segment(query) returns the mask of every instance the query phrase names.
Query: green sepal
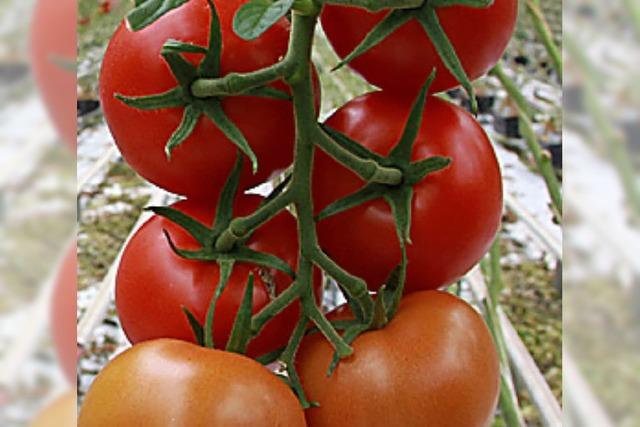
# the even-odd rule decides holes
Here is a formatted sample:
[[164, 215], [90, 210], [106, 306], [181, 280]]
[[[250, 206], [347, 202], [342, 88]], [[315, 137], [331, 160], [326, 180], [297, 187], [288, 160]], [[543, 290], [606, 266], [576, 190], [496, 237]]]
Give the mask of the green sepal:
[[400, 241], [401, 255], [401, 262], [397, 269], [396, 273], [391, 275], [387, 283], [386, 289], [389, 289], [389, 294], [386, 302], [387, 312], [387, 318], [391, 321], [397, 312], [399, 305], [404, 293], [408, 263], [408, 257], [405, 242]]
[[216, 7], [211, 0], [207, 0], [211, 13], [211, 20], [209, 32], [209, 45], [206, 54], [199, 67], [199, 72], [201, 77], [205, 77], [214, 78], [219, 76], [220, 72], [220, 66], [222, 46], [222, 34], [220, 22]]
[[237, 312], [236, 318], [230, 334], [226, 349], [226, 351], [242, 354], [245, 354], [251, 337], [250, 329], [253, 306], [253, 299], [254, 277], [252, 272], [249, 277], [241, 304]]
[[224, 111], [220, 99], [214, 98], [201, 103], [203, 107], [204, 114], [215, 123], [219, 130], [250, 159], [253, 173], [256, 173], [258, 168], [258, 160], [256, 156], [245, 137], [235, 124], [230, 120]]
[[187, 319], [194, 335], [196, 342], [199, 346], [205, 346], [204, 339], [204, 329], [195, 316], [186, 306], [182, 306], [181, 308]]
[[414, 18], [416, 12], [404, 10], [392, 10], [368, 33], [361, 43], [334, 67], [332, 71], [338, 70], [369, 50], [384, 40], [396, 30], [409, 21]]
[[176, 108], [184, 106], [187, 104], [187, 100], [184, 95], [183, 91], [179, 86], [166, 92], [154, 95], [135, 97], [130, 97], [120, 94], [115, 94], [114, 97], [129, 106], [141, 110], [154, 110], [168, 108]]
[[448, 157], [433, 156], [414, 163], [405, 170], [403, 178], [405, 183], [413, 185], [420, 182], [428, 175], [448, 167], [452, 163], [452, 159]]
[[233, 207], [235, 198], [238, 191], [242, 171], [243, 159], [242, 155], [238, 151], [237, 159], [232, 170], [227, 179], [218, 200], [217, 208], [213, 228], [213, 235], [217, 236], [227, 228], [233, 218]]
[[212, 242], [212, 232], [210, 229], [194, 218], [174, 208], [161, 206], [152, 206], [145, 209], [159, 216], [167, 219], [173, 223], [179, 226], [192, 236], [200, 244], [205, 247], [210, 246]]
[[400, 240], [409, 243], [411, 242], [410, 234], [411, 220], [411, 208], [413, 196], [413, 187], [409, 185], [402, 186], [386, 193], [384, 197], [387, 202], [390, 206], [395, 220], [397, 233]]
[[294, 0], [252, 0], [245, 4], [236, 12], [233, 22], [233, 29], [238, 36], [245, 40], [253, 40], [259, 37], [287, 14], [293, 5]]
[[418, 16], [418, 20], [429, 37], [432, 43], [445, 66], [463, 87], [468, 94], [472, 111], [477, 114], [478, 107], [474, 89], [468, 76], [462, 65], [458, 56], [446, 33], [441, 25], [435, 9], [427, 3], [426, 7], [422, 8]]
[[134, 9], [128, 13], [127, 18], [128, 26], [134, 31], [138, 31], [150, 25], [170, 11], [181, 6], [189, 0], [136, 0]]
[[317, 215], [316, 220], [319, 221], [338, 214], [355, 207], [380, 197], [387, 191], [387, 187], [382, 185], [373, 183], [374, 184], [368, 184], [355, 192], [336, 201], [327, 206]]
[[182, 41], [170, 39], [163, 45], [162, 52], [169, 53], [183, 53], [204, 54], [208, 53], [205, 47]]
[[289, 264], [274, 255], [262, 252], [255, 251], [246, 247], [239, 247], [230, 254], [238, 261], [249, 263], [281, 271], [293, 278], [295, 278], [295, 273]]
[[431, 5], [436, 8], [441, 7], [460, 6], [464, 6], [476, 8], [485, 8], [491, 6], [496, 0], [430, 0]]
[[324, 124], [319, 125], [323, 130], [326, 133], [338, 144], [355, 155], [361, 158], [370, 159], [380, 162], [384, 159], [384, 157], [370, 150], [359, 143], [353, 140], [346, 135]]
[[[365, 332], [369, 329], [369, 325], [358, 323], [345, 330], [343, 335], [343, 339], [349, 346], [353, 343], [358, 336]], [[328, 378], [332, 375], [337, 367], [341, 359], [338, 353], [334, 351], [334, 354], [326, 375]]]
[[204, 337], [204, 343], [207, 348], [214, 348], [213, 331], [215, 313], [217, 302], [226, 288], [234, 266], [234, 260], [224, 260], [219, 262], [218, 261], [219, 269], [219, 281], [212, 297], [206, 314], [204, 330], [205, 330]]
[[422, 121], [428, 90], [434, 80], [436, 73], [435, 68], [428, 77], [411, 109], [410, 113], [405, 125], [401, 138], [391, 151], [388, 157], [391, 161], [407, 163], [410, 162], [414, 144], [422, 124]]
[[175, 51], [175, 46], [170, 39], [166, 50], [164, 46], [161, 52], [161, 54], [169, 66], [173, 74], [183, 91], [184, 96], [191, 100], [191, 83], [198, 78], [198, 74], [197, 67], [192, 64], [183, 57], [181, 53]]
[[165, 155], [170, 161], [174, 149], [184, 142], [193, 132], [203, 112], [193, 104], [188, 104], [184, 109], [183, 116], [180, 124], [172, 134], [169, 139], [165, 147]]

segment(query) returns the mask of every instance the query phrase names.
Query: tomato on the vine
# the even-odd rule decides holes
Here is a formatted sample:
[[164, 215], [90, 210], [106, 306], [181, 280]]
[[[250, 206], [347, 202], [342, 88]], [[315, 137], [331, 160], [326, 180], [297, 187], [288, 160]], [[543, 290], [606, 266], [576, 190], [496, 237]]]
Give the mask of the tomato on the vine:
[[[204, 47], [208, 45], [211, 11], [207, 0], [192, 0], [171, 11], [146, 28], [136, 32], [130, 30], [124, 22], [113, 35], [104, 57], [100, 78], [100, 96], [106, 120], [117, 145], [127, 162], [144, 178], [169, 191], [194, 198], [212, 197], [219, 193], [235, 163], [237, 148], [210, 119], [201, 116], [192, 134], [173, 151], [170, 161], [166, 156], [164, 147], [182, 119], [184, 108], [170, 108], [148, 111], [142, 111], [127, 105], [113, 97], [118, 93], [131, 97], [158, 94], [176, 87], [177, 82], [160, 53], [164, 43], [171, 39], [190, 43]], [[252, 174], [250, 163], [246, 162], [241, 181], [242, 188], [247, 188], [263, 182], [276, 171], [289, 165], [293, 159], [294, 125], [291, 101], [253, 96], [224, 97], [222, 104], [225, 113], [243, 134], [258, 158], [259, 168], [256, 174]], [[283, 18], [256, 40], [248, 41], [239, 38], [232, 29], [233, 16], [245, 0], [215, 0], [215, 4], [220, 20], [223, 44], [220, 65], [222, 76], [232, 72], [250, 72], [276, 63], [286, 54], [290, 24]], [[186, 57], [194, 64], [200, 64], [203, 54], [190, 54]], [[284, 82], [276, 82], [272, 86], [284, 91], [288, 90]]]
[[[423, 115], [423, 121], [413, 148], [413, 161], [433, 156], [444, 156], [452, 159], [450, 166], [428, 176], [413, 188], [414, 194], [411, 210], [410, 242], [407, 246], [408, 253], [407, 292], [437, 288], [455, 281], [470, 269], [488, 250], [499, 227], [502, 209], [502, 186], [500, 170], [491, 142], [483, 130], [473, 117], [462, 109], [437, 97], [428, 97]], [[383, 284], [394, 267], [401, 262], [401, 254], [393, 216], [388, 204], [382, 198], [371, 201], [318, 222], [318, 234], [321, 247], [339, 264], [353, 274], [366, 280], [371, 290], [376, 290]], [[355, 99], [337, 111], [327, 122], [328, 126], [345, 134], [379, 155], [387, 155], [400, 138], [411, 106], [384, 92], [376, 92]], [[329, 204], [354, 192], [364, 185], [363, 181], [355, 174], [337, 163], [324, 153], [318, 152], [314, 165], [313, 188], [315, 208], [318, 212]]]
[[77, 289], [77, 262], [76, 251], [77, 245], [75, 241], [67, 251], [57, 274], [52, 301], [51, 312], [52, 336], [57, 357], [61, 367], [70, 383], [75, 386], [77, 373], [76, 369], [78, 352], [76, 333], [76, 317], [77, 309], [76, 305]]
[[[318, 403], [318, 407], [308, 409], [306, 413], [308, 427], [331, 427], [343, 425], [346, 419], [350, 427], [425, 426], [444, 427], [484, 427], [490, 424], [496, 406], [499, 389], [499, 368], [497, 355], [491, 335], [482, 318], [470, 305], [450, 294], [438, 291], [426, 291], [412, 294], [402, 299], [397, 314], [384, 329], [364, 333], [353, 342], [354, 356], [340, 362], [331, 376], [327, 378], [327, 369], [335, 352], [320, 334], [315, 333], [305, 338], [299, 350], [297, 364], [302, 382], [309, 399]], [[344, 307], [329, 317], [333, 320], [353, 318]]]
[[75, 0], [39, 0], [35, 7], [31, 25], [30, 36], [31, 61], [34, 77], [48, 112], [58, 132], [64, 141], [75, 154], [76, 140], [77, 114], [76, 99], [77, 95], [76, 82], [76, 35], [77, 5]]
[[[194, 238], [177, 225], [162, 217], [154, 216], [137, 231], [125, 248], [116, 279], [116, 306], [123, 329], [132, 343], [160, 338], [174, 338], [189, 341], [195, 341], [193, 333], [182, 307], [188, 308], [203, 325], [210, 301], [219, 282], [220, 269], [217, 263], [184, 259], [173, 252], [163, 231], [167, 232], [178, 248], [190, 250], [198, 249], [198, 245]], [[254, 315], [291, 284], [292, 280], [286, 273], [238, 262], [216, 307], [213, 330], [213, 337], [216, 348], [223, 348], [226, 344], [251, 273], [254, 275], [253, 310]], [[295, 269], [298, 255], [295, 219], [285, 210], [255, 232], [245, 244], [251, 249], [276, 255]], [[272, 319], [249, 345], [248, 356], [260, 356], [285, 346], [300, 314], [300, 304], [294, 303]], [[212, 224], [215, 211], [211, 203], [182, 201], [172, 206], [205, 224]], [[237, 216], [251, 214], [258, 206], [261, 200], [260, 196], [241, 196], [236, 199], [233, 213]], [[321, 282], [317, 276], [314, 284], [319, 286]]]
[[[424, 30], [416, 20], [412, 20], [398, 29], [379, 44], [352, 61], [349, 65], [371, 83], [383, 89], [395, 91], [397, 95], [415, 96], [433, 69], [437, 69], [436, 79], [430, 89], [431, 94], [457, 87], [458, 82], [446, 68]], [[514, 31], [518, 8], [518, 0], [496, 0], [488, 8], [474, 8], [460, 5], [438, 8], [437, 13], [441, 24], [452, 44], [469, 78], [473, 80], [485, 74], [501, 57]], [[372, 13], [360, 8], [336, 5], [326, 5], [321, 16], [323, 28], [339, 56], [346, 57], [389, 12], [385, 11]]]
[[303, 411], [295, 396], [286, 384], [258, 363], [242, 355], [199, 347], [185, 342], [164, 339], [138, 344], [118, 356], [105, 367], [95, 380], [87, 394], [80, 411], [78, 427], [142, 426], [149, 427], [165, 427], [170, 426], [199, 427], [222, 426], [226, 427], [267, 426], [305, 427]]

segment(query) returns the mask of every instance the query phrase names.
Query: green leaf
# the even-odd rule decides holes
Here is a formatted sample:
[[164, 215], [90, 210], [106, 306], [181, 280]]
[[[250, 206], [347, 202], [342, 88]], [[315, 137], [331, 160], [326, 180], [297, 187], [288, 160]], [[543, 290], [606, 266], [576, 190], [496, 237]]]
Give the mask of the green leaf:
[[477, 112], [477, 101], [473, 87], [466, 72], [463, 67], [456, 52], [441, 24], [434, 8], [430, 6], [421, 9], [418, 20], [426, 32], [445, 66], [464, 88], [468, 94], [473, 112]]
[[351, 194], [330, 204], [321, 211], [315, 219], [319, 221], [338, 214], [352, 208], [378, 198], [383, 196], [387, 190], [384, 186], [377, 184], [369, 184]]
[[334, 67], [332, 71], [338, 70], [369, 50], [381, 42], [403, 25], [415, 17], [415, 12], [404, 10], [392, 10], [387, 16], [376, 25], [365, 37], [359, 45], [342, 60], [339, 64]]
[[409, 185], [414, 185], [422, 181], [427, 175], [446, 168], [452, 163], [452, 159], [447, 157], [433, 156], [426, 159], [411, 164], [404, 176], [405, 183]]
[[227, 285], [232, 272], [233, 271], [234, 261], [230, 260], [219, 261], [219, 281], [213, 296], [212, 296], [206, 316], [204, 330], [205, 330], [204, 339], [205, 346], [208, 348], [214, 348], [213, 333], [215, 312], [217, 303]]
[[261, 86], [263, 87], [254, 88], [244, 92], [240, 95], [259, 97], [264, 98], [291, 101], [293, 97], [286, 92], [269, 86]]
[[127, 21], [130, 28], [134, 31], [138, 31], [148, 26], [170, 11], [184, 4], [190, 0], [136, 0], [135, 7], [127, 16]]
[[193, 53], [200, 54], [207, 53], [207, 49], [201, 46], [190, 43], [177, 40], [169, 39], [163, 46], [162, 51], [168, 53]]
[[173, 150], [181, 144], [191, 135], [195, 128], [202, 113], [198, 108], [191, 104], [190, 104], [185, 107], [182, 119], [180, 124], [170, 137], [165, 147], [165, 154], [170, 161]]
[[194, 334], [194, 337], [198, 345], [204, 346], [204, 329], [195, 316], [187, 307], [183, 306], [181, 308], [183, 312], [186, 316], [192, 330]]
[[186, 231], [203, 246], [207, 246], [211, 244], [212, 236], [212, 231], [207, 227], [194, 218], [180, 211], [170, 207], [156, 206], [145, 208], [159, 216], [166, 218], [181, 227]]
[[242, 247], [234, 251], [229, 255], [238, 261], [250, 263], [261, 266], [281, 271], [287, 274], [293, 278], [295, 277], [295, 273], [289, 264], [274, 255], [255, 251], [246, 247]]
[[421, 126], [428, 90], [435, 77], [435, 69], [434, 69], [423, 86], [418, 96], [413, 105], [405, 126], [403, 133], [399, 141], [387, 158], [407, 164], [411, 159], [411, 155], [413, 150], [413, 146], [418, 135]]
[[413, 187], [406, 185], [385, 193], [384, 196], [391, 208], [395, 220], [397, 233], [400, 241], [410, 243], [411, 211], [411, 207], [413, 196]]
[[220, 22], [218, 13], [214, 4], [211, 0], [207, 0], [211, 11], [211, 20], [209, 32], [209, 45], [204, 58], [199, 67], [201, 77], [207, 77], [214, 78], [219, 76], [220, 72], [220, 62], [222, 47], [222, 35]]
[[166, 92], [158, 94], [138, 97], [130, 97], [119, 94], [115, 94], [115, 98], [121, 101], [127, 105], [140, 110], [154, 110], [166, 108], [177, 108], [186, 105], [187, 101], [184, 96], [182, 88], [176, 87]]
[[246, 40], [253, 40], [259, 37], [281, 19], [292, 7], [294, 0], [278, 0], [274, 1], [266, 0], [252, 0], [241, 7], [237, 12], [234, 18], [233, 27], [236, 34], [240, 37]]
[[379, 162], [384, 159], [383, 157], [365, 147], [359, 143], [353, 140], [344, 134], [322, 123], [320, 127], [337, 143], [344, 148], [360, 158], [371, 159]]
[[233, 206], [238, 189], [243, 165], [243, 158], [240, 152], [238, 151], [237, 159], [231, 172], [219, 197], [214, 225], [214, 234], [217, 235], [227, 228], [233, 218]]
[[253, 274], [250, 274], [241, 304], [237, 312], [236, 318], [225, 350], [241, 354], [245, 354], [251, 337], [251, 321], [253, 305], [253, 298], [254, 278]]
[[206, 116], [213, 121], [226, 137], [244, 153], [251, 160], [253, 174], [258, 170], [258, 159], [243, 134], [232, 121], [228, 118], [221, 105], [220, 100], [216, 99], [212, 99], [202, 104]]

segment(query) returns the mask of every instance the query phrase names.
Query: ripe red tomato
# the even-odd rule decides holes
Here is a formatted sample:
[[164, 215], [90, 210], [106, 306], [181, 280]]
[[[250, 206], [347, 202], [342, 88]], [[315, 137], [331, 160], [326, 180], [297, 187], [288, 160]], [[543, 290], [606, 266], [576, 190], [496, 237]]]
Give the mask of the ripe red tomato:
[[[472, 116], [460, 108], [437, 97], [429, 97], [423, 115], [423, 122], [413, 149], [413, 161], [436, 155], [450, 157], [453, 161], [449, 167], [430, 175], [414, 187], [411, 234], [412, 243], [407, 246], [409, 262], [406, 288], [407, 292], [437, 288], [455, 281], [471, 268], [487, 251], [492, 242], [500, 223], [502, 207], [502, 187], [500, 171], [491, 143], [485, 133]], [[320, 245], [333, 259], [350, 272], [366, 280], [372, 290], [377, 289], [386, 279], [393, 268], [400, 263], [401, 255], [393, 217], [388, 204], [383, 199], [377, 199], [319, 222], [318, 229]], [[329, 126], [344, 133], [376, 153], [386, 156], [401, 137], [411, 105], [396, 100], [394, 96], [379, 91], [353, 100], [336, 112], [327, 122]], [[313, 186], [315, 206], [318, 212], [332, 202], [361, 188], [363, 181], [322, 152], [318, 152], [314, 168]]]
[[36, 5], [32, 19], [30, 39], [31, 61], [34, 77], [49, 113], [59, 134], [75, 155], [76, 143], [77, 111], [76, 95], [76, 35], [77, 5], [75, 0], [39, 0]]
[[[350, 427], [422, 426], [453, 427], [482, 427], [490, 425], [496, 405], [499, 391], [499, 365], [492, 337], [481, 317], [465, 302], [447, 293], [436, 291], [426, 291], [409, 295], [402, 300], [397, 315], [384, 329], [368, 332], [357, 338], [353, 344], [354, 356], [340, 362], [331, 378], [325, 375], [333, 355], [333, 350], [324, 338], [316, 333], [305, 338], [298, 353], [297, 364], [303, 386], [310, 400], [318, 402], [320, 406], [306, 410], [307, 426], [312, 427], [331, 427], [342, 425], [346, 419]], [[332, 317], [335, 320], [348, 317], [343, 310]]]
[[[150, 26], [134, 33], [123, 23], [115, 33], [105, 54], [100, 77], [101, 90], [100, 95], [105, 117], [118, 147], [129, 164], [146, 179], [166, 190], [194, 198], [212, 197], [221, 190], [235, 162], [237, 149], [211, 121], [202, 117], [190, 137], [174, 150], [171, 160], [167, 159], [164, 150], [166, 143], [181, 121], [184, 108], [143, 111], [128, 106], [113, 97], [117, 93], [129, 96], [140, 96], [160, 93], [176, 87], [176, 80], [160, 53], [163, 43], [171, 39], [207, 46], [211, 15], [207, 0], [192, 0], [167, 14]], [[247, 160], [240, 185], [247, 188], [265, 181], [276, 170], [285, 168], [293, 160], [294, 128], [292, 105], [290, 101], [251, 97], [227, 97], [222, 103], [225, 112], [243, 133], [259, 159], [259, 170], [254, 176]], [[234, 34], [232, 27], [233, 16], [244, 0], [214, 1], [220, 18], [223, 42], [221, 61], [221, 73], [252, 71], [276, 63], [287, 51], [290, 24], [284, 18], [255, 41], [244, 41]], [[193, 54], [188, 58], [197, 65], [203, 56]], [[277, 84], [278, 88], [286, 90], [285, 84]]]
[[77, 423], [77, 400], [76, 391], [74, 390], [62, 395], [45, 408], [33, 419], [29, 425], [29, 427], [66, 427], [75, 426]]
[[118, 356], [105, 367], [95, 380], [87, 394], [79, 414], [78, 427], [110, 427], [114, 425], [156, 427], [179, 426], [199, 427], [212, 426], [239, 427], [247, 426], [266, 427], [276, 426], [305, 427], [303, 411], [295, 396], [285, 383], [255, 361], [237, 354], [203, 348], [175, 340], [158, 340], [137, 345]]
[[75, 241], [69, 248], [65, 256], [56, 279], [55, 289], [52, 298], [51, 314], [52, 336], [56, 353], [60, 364], [68, 380], [75, 386], [77, 373], [76, 368], [78, 352], [77, 343], [76, 324], [77, 273], [77, 262], [76, 251], [77, 245]]
[[[183, 249], [198, 249], [197, 242], [181, 228], [168, 220], [157, 216], [149, 220], [133, 237], [125, 249], [116, 279], [116, 306], [123, 329], [132, 343], [160, 338], [174, 338], [194, 342], [194, 336], [181, 306], [185, 306], [203, 323], [212, 296], [219, 280], [219, 268], [216, 263], [183, 259], [174, 253], [167, 242], [162, 230], [167, 231], [177, 246]], [[214, 322], [214, 341], [217, 348], [224, 348], [236, 317], [250, 273], [254, 274], [253, 312], [256, 313], [291, 284], [291, 278], [285, 273], [237, 262], [224, 292], [218, 302]], [[254, 250], [273, 254], [279, 257], [295, 269], [298, 249], [295, 219], [287, 212], [282, 212], [268, 223], [256, 231], [248, 241], [248, 247]], [[297, 303], [288, 307], [268, 323], [262, 331], [249, 345], [248, 356], [259, 356], [285, 346], [299, 316], [300, 308]], [[210, 204], [190, 201], [181, 201], [173, 206], [205, 224], [212, 224], [214, 211]], [[245, 215], [255, 211], [261, 199], [257, 196], [243, 196], [236, 200], [235, 215]], [[315, 283], [320, 284], [319, 276]]]
[[[421, 25], [414, 19], [397, 30], [381, 43], [351, 62], [351, 66], [371, 83], [381, 88], [391, 90], [399, 94], [406, 94], [412, 97], [416, 95], [435, 66], [438, 71], [434, 82], [430, 89], [430, 93], [440, 92], [458, 86], [458, 82], [445, 67]], [[517, 0], [496, 0], [489, 8], [474, 8], [463, 6], [442, 7], [437, 10], [439, 20], [455, 49], [462, 64], [470, 79], [475, 79], [485, 74], [501, 57], [514, 31], [518, 8]], [[388, 11], [373, 13], [368, 12], [363, 9], [333, 5], [326, 5], [321, 17], [323, 27], [331, 43], [340, 57], [347, 56], [386, 15]]]

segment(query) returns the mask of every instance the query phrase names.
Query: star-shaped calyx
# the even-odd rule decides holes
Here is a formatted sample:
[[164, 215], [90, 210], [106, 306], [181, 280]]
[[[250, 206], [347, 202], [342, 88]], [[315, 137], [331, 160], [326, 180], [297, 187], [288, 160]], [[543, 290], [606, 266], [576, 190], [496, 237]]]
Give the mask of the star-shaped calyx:
[[[169, 66], [178, 83], [176, 87], [160, 94], [138, 97], [130, 97], [120, 94], [115, 95], [119, 100], [132, 107], [143, 110], [154, 110], [166, 108], [184, 108], [182, 119], [177, 129], [172, 133], [165, 147], [166, 156], [170, 158], [173, 150], [185, 141], [194, 130], [199, 120], [203, 115], [213, 122], [228, 139], [243, 153], [250, 159], [254, 174], [258, 167], [258, 159], [243, 134], [224, 112], [221, 101], [224, 96], [244, 95], [290, 100], [290, 96], [286, 93], [268, 86], [257, 87], [238, 94], [225, 94], [203, 98], [198, 98], [192, 95], [192, 84], [199, 79], [213, 79], [220, 78], [220, 66], [222, 46], [222, 35], [219, 17], [213, 1], [208, 0], [211, 12], [211, 21], [209, 39], [209, 45], [205, 47], [176, 40], [168, 40], [163, 46], [161, 54]], [[156, 15], [167, 10], [144, 9], [147, 2], [141, 2], [140, 6], [129, 15], [129, 22], [133, 29], [144, 28], [152, 18], [157, 19]], [[197, 66], [186, 60], [183, 54], [203, 54], [203, 58]], [[185, 1], [177, 0], [169, 3], [174, 9]]]
[[406, 23], [415, 19], [422, 27], [435, 48], [445, 66], [463, 87], [468, 94], [473, 112], [477, 112], [477, 102], [473, 87], [468, 76], [461, 63], [456, 51], [443, 28], [436, 12], [437, 8], [455, 6], [465, 6], [477, 8], [485, 8], [491, 6], [495, 0], [425, 0], [421, 7], [409, 9], [393, 9], [371, 30], [358, 46], [341, 61], [334, 69], [338, 69], [349, 63], [381, 42]]
[[385, 287], [379, 294], [385, 297], [376, 299], [378, 304], [384, 303], [384, 312], [388, 318], [392, 318], [403, 292], [407, 263], [406, 244], [410, 244], [411, 209], [414, 193], [413, 186], [425, 179], [429, 174], [439, 171], [449, 166], [452, 160], [446, 157], [434, 156], [412, 162], [412, 151], [421, 126], [428, 89], [436, 75], [434, 69], [413, 105], [401, 137], [388, 156], [384, 157], [371, 151], [343, 134], [323, 125], [323, 128], [337, 143], [360, 157], [373, 160], [382, 166], [399, 169], [403, 175], [402, 181], [396, 185], [369, 183], [357, 191], [334, 202], [323, 209], [317, 217], [318, 221], [332, 216], [362, 204], [382, 197], [391, 208], [402, 253], [401, 265], [393, 272]]

